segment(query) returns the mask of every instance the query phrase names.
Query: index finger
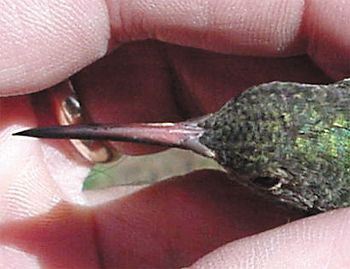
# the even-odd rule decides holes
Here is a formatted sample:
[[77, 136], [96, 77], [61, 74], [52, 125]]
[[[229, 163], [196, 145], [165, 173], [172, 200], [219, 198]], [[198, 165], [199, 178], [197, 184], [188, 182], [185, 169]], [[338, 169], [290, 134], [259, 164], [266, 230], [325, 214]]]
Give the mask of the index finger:
[[65, 0], [57, 2], [37, 1], [22, 1], [1, 2], [0, 29], [0, 95], [13, 95], [36, 91], [57, 83], [104, 55], [107, 51], [109, 42], [115, 45], [128, 41], [152, 38], [173, 43], [227, 53], [246, 55], [273, 56], [287, 56], [308, 53], [322, 69], [334, 78], [344, 77], [349, 74], [350, 66], [348, 59], [350, 54], [350, 37], [343, 34], [345, 29], [350, 27], [349, 15], [350, 7], [339, 0], [330, 1], [276, 0], [258, 1], [254, 0], [246, 1], [241, 0], [229, 1], [190, 1], [180, 0], [171, 2], [164, 0], [159, 1], [145, 0], [123, 1], [109, 0], [105, 1], [97, 0], [90, 1], [88, 6], [82, 1]]

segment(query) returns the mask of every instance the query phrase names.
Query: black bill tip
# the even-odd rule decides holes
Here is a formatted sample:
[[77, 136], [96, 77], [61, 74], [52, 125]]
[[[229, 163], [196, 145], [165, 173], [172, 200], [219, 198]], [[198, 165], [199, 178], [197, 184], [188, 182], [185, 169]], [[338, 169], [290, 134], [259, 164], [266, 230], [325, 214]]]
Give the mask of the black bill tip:
[[37, 128], [29, 129], [22, 131], [11, 134], [14, 136], [23, 136], [41, 138], [69, 138], [63, 131], [62, 133], [62, 128], [61, 126], [59, 127], [51, 127]]
[[23, 136], [34, 137], [38, 137], [36, 136], [41, 134], [39, 133], [36, 131], [35, 130], [37, 129], [29, 129], [27, 130], [26, 130], [18, 132], [11, 134], [14, 136]]

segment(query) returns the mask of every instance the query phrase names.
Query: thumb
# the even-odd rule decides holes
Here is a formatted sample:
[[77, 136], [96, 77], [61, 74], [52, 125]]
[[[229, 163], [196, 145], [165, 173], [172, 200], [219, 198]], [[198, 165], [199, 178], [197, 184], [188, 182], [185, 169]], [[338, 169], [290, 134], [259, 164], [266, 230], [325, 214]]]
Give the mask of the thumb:
[[309, 269], [318, 268], [349, 268], [350, 264], [350, 259], [348, 252], [350, 245], [350, 233], [348, 228], [350, 219], [350, 209], [340, 209], [308, 218], [299, 220], [294, 222], [263, 233], [236, 241], [226, 245], [209, 254], [194, 264], [191, 268], [195, 269], [199, 268], [203, 269], [208, 268], [212, 269], [219, 268], [301, 268]]
[[56, 1], [13, 0], [13, 1], [0, 1], [0, 96], [22, 94], [31, 92], [51, 86], [61, 81], [102, 56], [106, 53], [110, 34], [107, 9], [103, 0], [99, 0], [83, 1], [68, 0]]

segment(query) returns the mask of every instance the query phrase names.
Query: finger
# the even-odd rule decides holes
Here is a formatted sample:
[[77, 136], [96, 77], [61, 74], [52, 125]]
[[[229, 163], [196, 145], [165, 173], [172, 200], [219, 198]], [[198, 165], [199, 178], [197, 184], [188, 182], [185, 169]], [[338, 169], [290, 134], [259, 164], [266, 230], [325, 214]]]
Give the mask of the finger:
[[350, 238], [349, 226], [350, 214], [349, 209], [341, 209], [294, 222], [292, 223], [261, 234], [230, 243], [209, 254], [189, 268], [213, 269], [218, 268], [302, 268], [308, 269], [317, 268], [347, 268], [350, 264], [350, 259], [348, 254]]
[[29, 218], [19, 218], [19, 219], [0, 224], [0, 252], [9, 249], [9, 254], [0, 261], [6, 264], [10, 264], [15, 268], [97, 268], [101, 268], [99, 258], [96, 251], [93, 222], [90, 214], [85, 210], [76, 206], [68, 205], [62, 201], [57, 203], [50, 213]]
[[73, 82], [82, 102], [91, 114], [94, 122], [127, 122], [172, 121], [202, 115], [209, 112], [214, 112], [228, 100], [251, 86], [272, 80], [318, 83], [326, 83], [330, 81], [314, 64], [310, 59], [304, 56], [284, 58], [247, 57], [214, 53], [201, 50], [169, 45], [163, 45], [157, 42], [146, 41], [125, 45], [108, 56], [85, 69], [74, 76]]
[[[0, 123], [0, 249], [0, 267], [7, 268], [9, 264], [15, 268], [37, 268], [43, 264], [50, 264], [44, 268], [99, 268], [98, 260], [95, 247], [93, 223], [89, 212], [71, 204], [84, 204], [89, 203], [81, 191], [82, 182], [89, 169], [63, 153], [62, 146], [58, 147], [54, 144], [43, 143], [34, 139], [22, 139], [13, 137], [12, 133], [21, 128], [29, 128], [35, 125], [36, 121], [28, 96], [0, 98], [0, 113], [2, 117]], [[33, 221], [37, 216], [49, 214], [48, 218], [42, 218], [37, 222]], [[37, 251], [39, 249], [51, 257], [45, 256], [43, 261]], [[7, 229], [11, 230], [15, 233], [10, 235]], [[108, 197], [115, 199], [116, 195]], [[47, 213], [55, 211], [51, 214]]]
[[333, 78], [338, 79], [349, 75], [350, 65], [348, 60], [350, 55], [350, 37], [345, 33], [350, 26], [350, 5], [345, 5], [343, 0], [327, 1], [312, 0], [308, 1], [273, 0], [263, 1], [251, 0], [190, 1], [180, 0], [170, 3], [166, 0], [160, 1], [147, 0], [127, 1], [107, 0], [112, 28], [112, 35], [115, 40], [122, 41], [151, 38], [182, 45], [207, 49], [221, 52], [244, 55], [277, 56], [287, 56], [307, 53]]
[[173, 43], [229, 53], [251, 55], [262, 55], [266, 56], [292, 54], [299, 53], [304, 48], [299, 35], [301, 26], [304, 7], [304, 1], [270, 0], [261, 2], [252, 0], [248, 1], [240, 0], [228, 1], [224, 0], [216, 1], [191, 1], [179, 0], [170, 4], [166, 1], [139, 0], [135, 1], [126, 1], [106, 0], [109, 7], [113, 35], [116, 40], [128, 41], [132, 38], [141, 39], [152, 38]]
[[110, 34], [107, 9], [103, 0], [93, 0], [87, 5], [85, 1], [66, 0], [62, 1], [28, 1], [16, 0], [14, 1], [1, 1], [0, 6], [1, 11], [0, 24], [0, 96], [20, 94], [39, 90], [57, 83], [61, 81], [102, 56], [106, 53]]
[[[342, 29], [347, 29], [349, 24], [348, 15], [350, 8], [339, 0], [333, 1], [308, 1], [306, 6], [303, 1], [274, 0], [264, 1], [219, 1], [193, 2], [177, 1], [170, 7], [168, 1], [158, 1], [154, 5], [150, 0], [136, 1], [107, 1], [112, 29], [112, 37], [117, 43], [141, 39], [152, 38], [173, 43], [236, 54], [270, 56], [282, 55], [286, 56], [308, 52], [318, 64], [335, 79], [349, 74], [349, 62], [343, 59], [349, 59], [349, 38], [343, 34]], [[24, 7], [22, 1], [12, 1], [10, 6], [6, 1], [2, 5], [0, 27], [2, 39], [0, 43], [1, 58], [0, 95], [5, 95], [35, 91], [55, 84], [105, 54], [109, 38], [109, 25], [107, 11], [102, 1], [95, 0], [87, 6], [75, 1], [66, 0], [63, 4], [59, 2], [48, 5], [38, 1], [27, 1]]]
[[63, 153], [64, 147], [57, 147], [53, 144], [42, 143], [38, 140], [34, 139], [15, 138], [12, 133], [19, 129], [32, 127], [36, 124], [36, 120], [31, 108], [28, 96], [20, 97], [0, 98], [0, 111], [1, 115], [5, 115], [0, 122], [0, 176], [1, 180], [0, 189], [0, 194], [1, 200], [0, 207], [1, 221], [11, 220], [23, 216], [33, 215], [48, 211], [61, 198], [70, 201], [82, 203], [81, 190], [81, 183], [88, 170], [85, 165], [74, 162], [70, 156]]
[[316, 83], [320, 84], [329, 83], [330, 79], [306, 56], [299, 56], [283, 58], [248, 57], [233, 55], [226, 55], [207, 52], [190, 48], [186, 49], [176, 46], [169, 46], [167, 51], [169, 61], [177, 80], [178, 88], [174, 89], [174, 94], [176, 95], [180, 109], [185, 115], [194, 116], [215, 112], [229, 100], [252, 86], [272, 81], [292, 81], [306, 83]]
[[190, 175], [161, 183], [127, 197], [89, 209], [84, 209], [63, 203], [59, 203], [49, 212], [30, 219], [16, 220], [0, 226], [0, 242], [4, 244], [10, 244], [23, 251], [36, 257], [43, 267], [76, 268], [84, 261], [93, 264], [97, 256], [98, 264], [103, 268], [176, 268], [188, 265], [210, 251], [227, 242], [283, 224], [298, 216], [296, 212], [284, 210], [269, 202], [256, 197], [244, 189], [230, 181], [222, 173], [206, 171], [202, 171]]
[[350, 14], [350, 5], [345, 5], [342, 0], [331, 1], [321, 0], [323, 1], [312, 0], [307, 2], [308, 4], [306, 7], [304, 16], [305, 20], [305, 34], [308, 41], [307, 48], [307, 52], [326, 73], [335, 79], [341, 79], [349, 76], [350, 72], [350, 63], [349, 59], [350, 55], [350, 37], [345, 33], [350, 27], [350, 20], [348, 19]]
[[297, 212], [288, 211], [278, 207], [274, 204], [255, 196], [244, 188], [227, 179], [224, 173], [209, 171], [199, 171], [188, 175], [163, 182], [152, 186], [123, 199], [118, 203], [110, 203], [94, 209], [96, 223], [99, 228], [99, 245], [103, 251], [103, 260], [114, 268], [136, 268], [142, 265], [146, 268], [176, 268], [188, 265], [210, 251], [227, 242], [266, 230], [285, 223], [299, 216]]

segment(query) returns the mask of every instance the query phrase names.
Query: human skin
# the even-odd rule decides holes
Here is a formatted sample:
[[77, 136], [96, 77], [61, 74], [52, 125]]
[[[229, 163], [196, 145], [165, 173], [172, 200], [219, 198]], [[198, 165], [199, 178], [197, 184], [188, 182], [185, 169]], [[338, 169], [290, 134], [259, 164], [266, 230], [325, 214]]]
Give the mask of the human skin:
[[[48, 115], [45, 91], [31, 99], [28, 94], [54, 85], [74, 74], [72, 79], [92, 119], [97, 122], [131, 122], [177, 120], [214, 111], [228, 99], [251, 85], [272, 80], [297, 81], [323, 83], [349, 76], [350, 36], [346, 33], [350, 26], [350, 5], [340, 0], [288, 1], [284, 0], [178, 1], [159, 0], [113, 1], [91, 0], [87, 6], [85, 1], [33, 1], [13, 0], [0, 2], [0, 97], [0, 162], [0, 268], [145, 268], [173, 268], [187, 266], [194, 268], [349, 268], [350, 225], [350, 210], [342, 209], [307, 218], [301, 213], [279, 207], [254, 195], [230, 180], [222, 172], [202, 171], [166, 181], [135, 192], [120, 199], [115, 199], [130, 189], [117, 188], [95, 193], [81, 193], [81, 183], [89, 167], [74, 152], [67, 142], [12, 137], [11, 133], [21, 129], [35, 127], [45, 119], [46, 124], [54, 121], [52, 115]], [[117, 149], [130, 154], [141, 154], [155, 149], [115, 143]], [[148, 38], [166, 42], [140, 41]], [[91, 64], [108, 53], [102, 61]], [[139, 42], [119, 47], [131, 41]]]

